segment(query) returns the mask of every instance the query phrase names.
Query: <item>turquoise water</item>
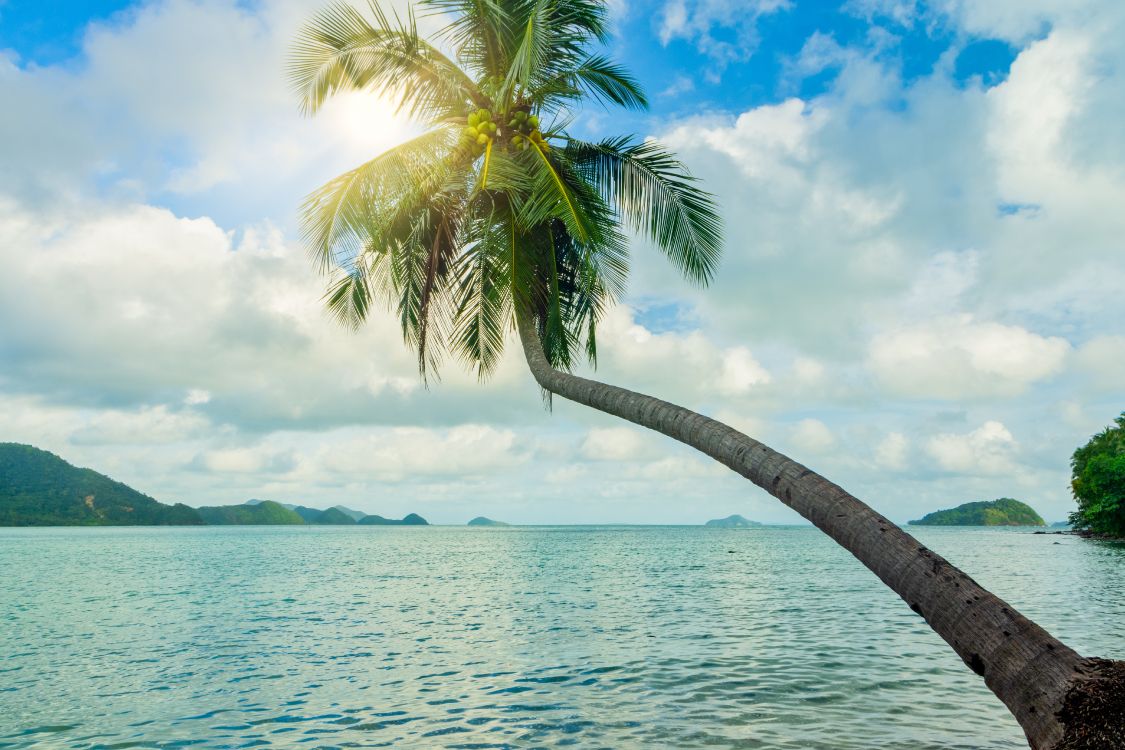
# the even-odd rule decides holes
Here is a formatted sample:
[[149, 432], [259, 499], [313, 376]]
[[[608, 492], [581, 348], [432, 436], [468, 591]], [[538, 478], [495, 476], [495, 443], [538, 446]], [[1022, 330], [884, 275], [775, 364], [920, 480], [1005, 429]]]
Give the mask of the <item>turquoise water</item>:
[[[157, 747], [645, 748], [1026, 748], [1017, 725], [981, 683], [911, 611], [853, 559], [810, 527], [727, 530], [680, 527], [447, 528], [226, 528], [181, 529], [0, 529], [0, 747], [94, 748]], [[1014, 530], [922, 528], [920, 538], [1083, 653], [1125, 657], [1125, 546]]]

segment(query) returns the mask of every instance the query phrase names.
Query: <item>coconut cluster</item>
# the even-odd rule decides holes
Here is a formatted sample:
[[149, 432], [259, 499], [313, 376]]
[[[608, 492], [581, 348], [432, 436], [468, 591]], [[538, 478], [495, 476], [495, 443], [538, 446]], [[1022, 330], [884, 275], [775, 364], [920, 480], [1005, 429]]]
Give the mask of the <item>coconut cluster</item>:
[[549, 146], [543, 137], [539, 129], [539, 120], [537, 116], [522, 110], [518, 110], [512, 113], [508, 126], [512, 133], [510, 141], [513, 148], [526, 151], [533, 143], [544, 151], [549, 150]]
[[539, 128], [539, 120], [537, 116], [523, 110], [515, 110], [508, 115], [506, 127], [501, 131], [496, 120], [503, 121], [504, 116], [501, 112], [494, 115], [491, 111], [482, 108], [469, 114], [466, 119], [467, 124], [462, 133], [462, 145], [481, 153], [498, 138], [505, 137], [514, 150], [527, 150], [533, 143], [545, 152], [550, 149]]
[[482, 151], [496, 136], [498, 131], [498, 125], [493, 121], [491, 112], [486, 109], [481, 109], [468, 115], [466, 128], [464, 129], [462, 138], [466, 145], [475, 146], [478, 151]]

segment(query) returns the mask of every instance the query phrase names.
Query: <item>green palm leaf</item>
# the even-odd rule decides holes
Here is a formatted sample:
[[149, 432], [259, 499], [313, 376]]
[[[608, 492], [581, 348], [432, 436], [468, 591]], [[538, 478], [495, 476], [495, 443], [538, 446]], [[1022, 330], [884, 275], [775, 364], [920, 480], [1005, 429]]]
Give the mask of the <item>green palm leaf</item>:
[[706, 285], [713, 277], [722, 249], [721, 225], [713, 197], [697, 187], [696, 182], [678, 160], [655, 141], [634, 142], [629, 136], [592, 143], [570, 140], [564, 155], [586, 176], [631, 228], [649, 236], [692, 281]]

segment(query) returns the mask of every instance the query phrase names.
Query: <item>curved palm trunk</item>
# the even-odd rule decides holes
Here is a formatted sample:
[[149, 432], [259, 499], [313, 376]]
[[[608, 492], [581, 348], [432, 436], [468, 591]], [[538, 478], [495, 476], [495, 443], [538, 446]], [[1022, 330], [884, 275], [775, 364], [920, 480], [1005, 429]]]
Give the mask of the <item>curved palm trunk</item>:
[[662, 433], [707, 454], [769, 492], [838, 542], [891, 588], [943, 638], [1015, 715], [1034, 750], [1058, 750], [1078, 748], [1125, 748], [1125, 663], [1084, 658], [864, 503], [811, 470], [725, 424], [662, 400], [558, 371], [549, 365], [533, 323], [520, 319], [519, 331], [527, 362], [536, 381], [546, 391]]

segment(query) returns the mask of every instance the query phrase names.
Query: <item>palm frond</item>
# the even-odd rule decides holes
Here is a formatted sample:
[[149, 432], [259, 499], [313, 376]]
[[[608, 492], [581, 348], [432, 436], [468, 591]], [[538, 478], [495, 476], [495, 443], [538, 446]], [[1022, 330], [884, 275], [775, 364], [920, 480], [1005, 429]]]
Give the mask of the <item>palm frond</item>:
[[429, 372], [436, 372], [447, 335], [451, 329], [454, 310], [454, 297], [452, 291], [453, 267], [459, 248], [458, 226], [464, 204], [463, 197], [432, 203], [415, 215], [412, 230], [394, 249], [391, 255], [392, 278], [404, 340], [417, 352], [419, 372], [425, 378]]
[[325, 8], [303, 27], [291, 49], [288, 64], [289, 79], [300, 100], [302, 112], [314, 114], [332, 94], [350, 90], [366, 90], [394, 98], [400, 111], [434, 120], [461, 114], [471, 103], [483, 101], [475, 83], [454, 63], [420, 36], [413, 15], [391, 21], [373, 0], [370, 4], [374, 22], [370, 21], [350, 5], [337, 3]]
[[594, 55], [587, 58], [574, 72], [573, 76], [578, 88], [584, 91], [603, 103], [611, 103], [630, 109], [647, 109], [648, 101], [638, 81], [621, 66], [614, 63], [604, 56]]
[[511, 97], [517, 86], [525, 90], [531, 87], [533, 76], [544, 67], [547, 57], [551, 54], [551, 36], [550, 31], [551, 13], [555, 4], [550, 0], [535, 0], [528, 9], [526, 21], [523, 25], [524, 31], [518, 47], [514, 50], [504, 85], [504, 101], [511, 101]]
[[675, 157], [655, 141], [634, 142], [629, 136], [592, 143], [570, 139], [563, 158], [592, 183], [631, 228], [649, 237], [691, 281], [705, 285], [712, 279], [722, 251], [722, 226], [713, 196], [698, 187], [697, 181]]
[[639, 82], [623, 68], [602, 55], [591, 55], [582, 60], [576, 67], [561, 71], [552, 78], [537, 84], [531, 96], [538, 106], [557, 106], [580, 99], [588, 94], [604, 106], [612, 104], [629, 109], [642, 110], [648, 108], [648, 101]]
[[502, 0], [420, 0], [420, 5], [428, 9], [431, 15], [438, 15], [452, 19], [443, 31], [443, 35], [457, 50], [457, 58], [481, 78], [503, 77], [507, 67], [504, 53], [503, 39], [510, 34], [510, 29], [513, 25], [509, 3]]
[[340, 265], [348, 266], [373, 239], [379, 242], [399, 235], [410, 227], [403, 224], [403, 206], [428, 200], [430, 195], [442, 186], [453, 166], [451, 162], [456, 156], [455, 137], [449, 128], [438, 128], [390, 150], [362, 165], [337, 177], [307, 197], [301, 207], [301, 225], [304, 241], [319, 269], [323, 272]]
[[513, 291], [510, 246], [510, 233], [496, 214], [490, 214], [477, 220], [474, 233], [480, 237], [458, 260], [458, 287], [455, 292], [457, 301], [451, 344], [454, 352], [477, 371], [478, 377], [483, 379], [489, 375], [500, 361], [511, 316]]

